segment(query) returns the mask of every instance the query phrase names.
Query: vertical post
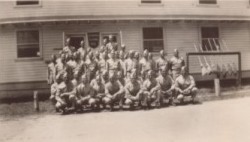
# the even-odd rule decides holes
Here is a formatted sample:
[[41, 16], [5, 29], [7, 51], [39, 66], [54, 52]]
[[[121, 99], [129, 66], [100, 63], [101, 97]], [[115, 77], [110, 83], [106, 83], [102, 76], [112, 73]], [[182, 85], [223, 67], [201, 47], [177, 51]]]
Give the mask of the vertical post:
[[218, 96], [222, 95], [221, 94], [220, 85], [220, 79], [216, 77], [214, 80], [214, 81], [215, 95]]
[[38, 112], [39, 110], [39, 102], [38, 91], [34, 91], [33, 93], [34, 103], [34, 110]]

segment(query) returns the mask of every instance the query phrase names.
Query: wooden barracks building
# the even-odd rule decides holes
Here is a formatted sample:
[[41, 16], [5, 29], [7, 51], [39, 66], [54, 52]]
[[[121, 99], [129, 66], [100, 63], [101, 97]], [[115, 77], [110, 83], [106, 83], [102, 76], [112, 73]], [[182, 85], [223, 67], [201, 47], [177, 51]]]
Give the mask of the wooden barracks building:
[[[86, 45], [94, 49], [98, 49], [101, 45], [102, 39], [111, 34], [115, 36], [118, 43], [122, 43], [126, 44], [128, 50], [132, 49], [142, 52], [145, 48], [156, 55], [163, 48], [168, 54], [168, 58], [172, 55], [173, 49], [178, 48], [181, 55], [185, 58], [187, 52], [195, 52], [194, 44], [200, 43], [203, 45], [212, 43], [206, 43], [206, 39], [224, 40], [229, 48], [220, 50], [237, 51], [241, 52], [242, 66], [242, 74], [243, 78], [250, 77], [250, 7], [249, 0], [72, 0], [14, 0], [6, 1], [0, 1], [0, 94], [7, 94], [13, 91], [20, 91], [34, 89], [48, 89], [46, 83], [47, 67], [44, 61], [49, 59], [52, 53], [57, 54], [60, 49], [64, 46], [65, 37], [71, 37], [72, 45], [79, 47], [79, 43], [83, 38], [86, 42]], [[200, 75], [200, 69], [197, 57], [191, 58], [190, 68], [192, 72], [198, 80], [204, 80]], [[224, 57], [210, 57], [215, 62], [230, 61]], [[206, 77], [205, 79], [210, 79], [213, 77]]]

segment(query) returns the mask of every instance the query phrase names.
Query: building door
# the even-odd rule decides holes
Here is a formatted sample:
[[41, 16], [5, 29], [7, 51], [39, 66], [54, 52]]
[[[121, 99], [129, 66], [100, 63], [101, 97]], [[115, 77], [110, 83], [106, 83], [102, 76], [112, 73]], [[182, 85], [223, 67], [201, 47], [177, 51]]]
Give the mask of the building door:
[[85, 34], [66, 34], [66, 38], [70, 38], [70, 46], [74, 46], [76, 49], [76, 50], [80, 47], [80, 43], [83, 39], [85, 42], [86, 45], [86, 40], [85, 36], [86, 38]]

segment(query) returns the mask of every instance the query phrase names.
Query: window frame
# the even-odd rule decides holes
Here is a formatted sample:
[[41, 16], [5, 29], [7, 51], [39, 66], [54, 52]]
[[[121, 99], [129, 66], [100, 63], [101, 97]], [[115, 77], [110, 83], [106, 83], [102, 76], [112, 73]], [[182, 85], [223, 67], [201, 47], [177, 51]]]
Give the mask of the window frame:
[[[203, 38], [202, 35], [202, 28], [217, 28], [218, 30], [218, 38], [213, 38], [211, 39], [216, 39], [220, 40], [220, 35], [221, 35], [220, 31], [220, 27], [217, 25], [212, 25], [208, 26], [206, 25], [202, 25], [204, 26], [200, 26], [199, 30], [200, 38], [200, 42], [202, 46], [202, 49], [204, 49], [203, 46], [202, 41], [204, 40], [202, 39], [207, 39], [209, 38]], [[203, 52], [214, 52], [218, 52], [217, 48], [215, 51], [213, 50], [203, 50]], [[221, 46], [219, 42], [219, 51], [221, 51]]]
[[102, 46], [103, 41], [103, 37], [106, 36], [113, 35], [117, 36], [117, 40], [118, 48], [120, 47], [118, 46], [122, 44], [121, 41], [120, 33], [118, 32], [100, 32], [100, 46], [98, 47]]
[[[42, 33], [40, 29], [38, 28], [31, 28], [29, 29], [17, 29], [15, 32], [16, 49], [16, 61], [20, 61], [31, 60], [43, 60], [43, 53], [42, 38]], [[21, 31], [38, 31], [39, 35], [39, 43], [38, 41], [40, 56], [38, 57], [18, 57], [18, 47], [19, 43], [18, 45], [17, 40], [18, 36], [17, 38], [17, 33]], [[24, 45], [31, 44], [29, 45], [34, 44], [38, 44], [36, 43], [29, 43], [25, 44], [22, 45]]]
[[42, 0], [38, 0], [39, 3], [34, 5], [18, 5], [17, 2], [19, 0], [15, 0], [13, 1], [14, 3], [14, 7], [17, 8], [24, 8], [28, 7], [26, 8], [33, 7], [31, 8], [36, 7], [42, 7]]
[[164, 50], [165, 42], [165, 38], [164, 40], [165, 35], [164, 34], [164, 27], [162, 26], [156, 26], [158, 27], [152, 26], [154, 27], [142, 27], [142, 46], [143, 52], [145, 50], [144, 46], [144, 42], [145, 40], [143, 36], [144, 32], [143, 31], [144, 28], [161, 28], [162, 30], [162, 39], [146, 39], [146, 41], [162, 41], [163, 45], [162, 49], [160, 49], [160, 51], [151, 51], [148, 52], [155, 54], [153, 53], [157, 53], [160, 52], [162, 50]]

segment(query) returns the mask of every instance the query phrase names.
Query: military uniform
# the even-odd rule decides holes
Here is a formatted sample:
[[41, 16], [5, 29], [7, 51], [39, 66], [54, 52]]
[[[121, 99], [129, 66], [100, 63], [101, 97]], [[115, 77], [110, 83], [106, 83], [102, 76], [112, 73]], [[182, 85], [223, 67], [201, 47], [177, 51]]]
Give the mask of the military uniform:
[[170, 60], [170, 64], [172, 72], [173, 78], [174, 80], [180, 75], [181, 69], [185, 64], [184, 59], [182, 57], [178, 58], [176, 57], [172, 57]]
[[126, 101], [125, 99], [125, 104], [129, 105], [133, 105], [136, 102], [142, 103], [141, 102], [143, 99], [143, 94], [141, 89], [141, 85], [139, 81], [135, 81], [133, 84], [130, 80], [125, 86], [124, 89], [125, 87], [125, 95]]
[[109, 81], [109, 82], [105, 84], [105, 95], [104, 100], [105, 104], [107, 104], [111, 105], [111, 107], [113, 106], [115, 102], [119, 102], [120, 107], [121, 106], [123, 102], [122, 103], [124, 96], [124, 89], [122, 85], [119, 81], [115, 80], [117, 81], [114, 81], [113, 83]]
[[159, 60], [158, 58], [156, 62], [158, 71], [159, 71], [166, 67], [169, 67], [169, 61], [166, 59], [160, 57]]
[[85, 63], [85, 71], [90, 81], [93, 79], [94, 79], [94, 78], [96, 74], [97, 69], [98, 71], [98, 63], [94, 60], [92, 60], [88, 59]]
[[80, 57], [82, 61], [86, 61], [87, 54], [87, 50], [81, 47], [80, 47], [77, 52], [80, 53]]
[[180, 76], [176, 78], [175, 85], [175, 89], [178, 95], [177, 94], [177, 99], [181, 101], [183, 101], [183, 98], [186, 96], [191, 96], [193, 100], [195, 98], [198, 90], [196, 87], [194, 78], [190, 75], [189, 75], [185, 77], [182, 75], [180, 75]]
[[104, 82], [102, 79], [101, 82], [99, 82], [95, 79], [93, 79], [90, 84], [93, 88], [96, 94], [96, 99], [97, 99], [99, 103], [103, 102], [103, 98], [105, 97], [105, 87]]
[[87, 85], [82, 83], [80, 84], [76, 87], [74, 92], [75, 94], [76, 99], [76, 103], [77, 107], [81, 107], [83, 105], [88, 105], [86, 104], [92, 105], [96, 104], [95, 96], [95, 92], [92, 86], [88, 84]]
[[110, 75], [110, 73], [117, 73], [117, 71], [120, 71], [121, 67], [119, 60], [115, 59], [112, 59], [112, 58], [108, 60], [107, 63], [107, 69]]
[[162, 99], [168, 99], [170, 102], [170, 100], [172, 101], [173, 94], [174, 92], [173, 93], [174, 89], [174, 81], [171, 76], [167, 75], [168, 76], [164, 77], [161, 75], [159, 75], [156, 79], [160, 87], [159, 88], [159, 92], [161, 96]]
[[48, 65], [48, 84], [51, 85], [56, 82], [56, 64], [52, 62], [49, 64]]
[[151, 79], [153, 80], [147, 79], [143, 82], [143, 87], [142, 85], [143, 91], [143, 93], [146, 97], [146, 102], [149, 107], [150, 107], [152, 103], [155, 103], [155, 105], [159, 105], [160, 101], [160, 94], [158, 93], [159, 87], [159, 85], [156, 79], [155, 78]]
[[148, 71], [150, 71], [152, 66], [151, 65], [150, 61], [145, 59], [146, 58], [142, 58], [140, 61], [141, 71], [141, 75], [143, 80], [145, 80], [147, 75]]

